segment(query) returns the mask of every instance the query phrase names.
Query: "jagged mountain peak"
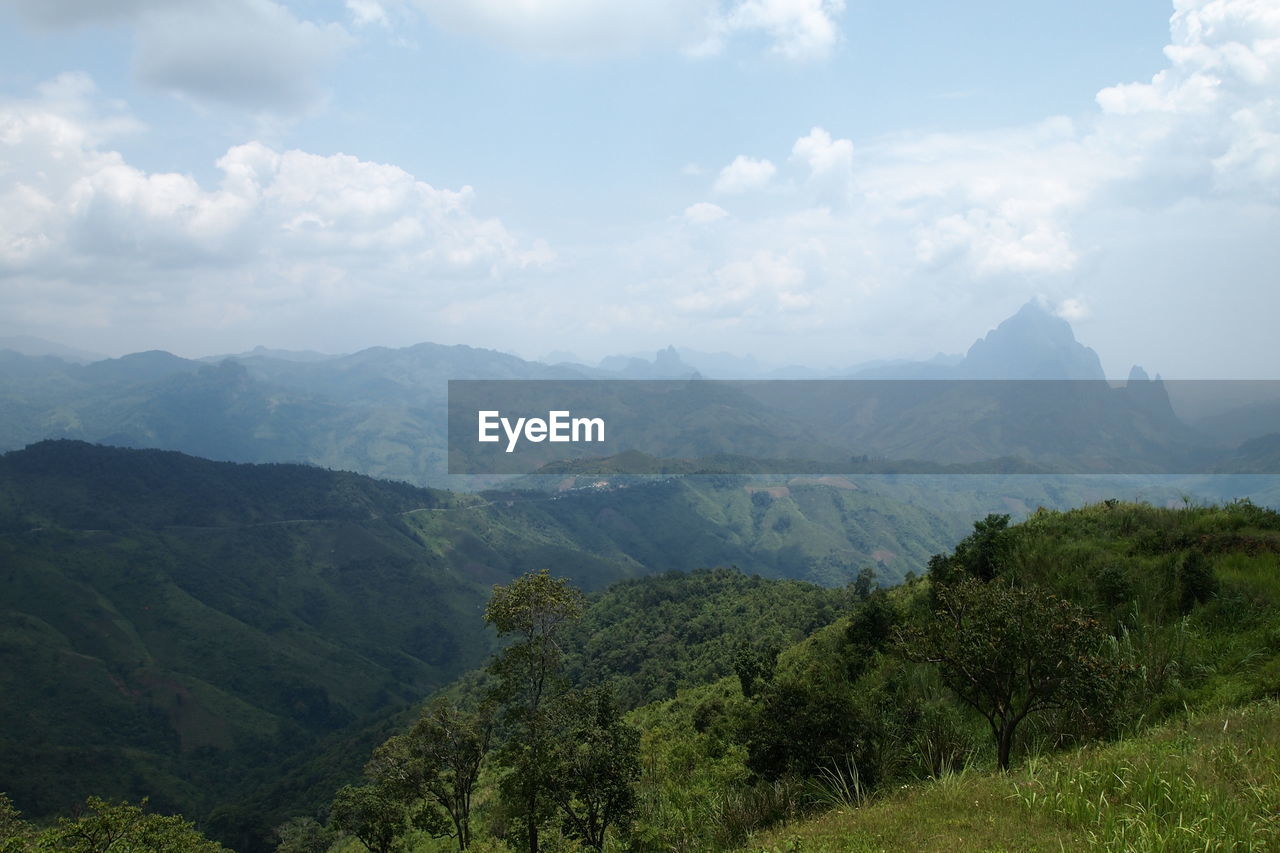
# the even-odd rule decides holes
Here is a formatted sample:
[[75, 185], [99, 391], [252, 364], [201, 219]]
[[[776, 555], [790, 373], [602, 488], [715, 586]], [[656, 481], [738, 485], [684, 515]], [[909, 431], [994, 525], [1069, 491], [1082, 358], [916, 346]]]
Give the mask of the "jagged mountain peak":
[[1105, 379], [1099, 356], [1094, 350], [1077, 342], [1071, 323], [1047, 310], [1039, 302], [1032, 300], [972, 345], [961, 365], [961, 371], [966, 377], [990, 379]]

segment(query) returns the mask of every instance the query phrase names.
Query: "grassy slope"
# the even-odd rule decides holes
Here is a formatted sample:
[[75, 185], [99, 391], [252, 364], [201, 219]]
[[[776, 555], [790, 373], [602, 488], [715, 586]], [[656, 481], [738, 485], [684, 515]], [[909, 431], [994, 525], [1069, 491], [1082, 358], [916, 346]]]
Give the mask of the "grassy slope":
[[[1126, 726], [1128, 740], [1045, 758], [1046, 732], [1028, 720], [1014, 758], [1023, 764], [1011, 777], [981, 772], [994, 764], [990, 740], [980, 721], [970, 719], [969, 772], [934, 783], [899, 777], [879, 791], [874, 805], [855, 811], [845, 808], [760, 835], [752, 848], [773, 851], [1164, 849], [1280, 850], [1280, 707], [1280, 518], [1247, 504], [1169, 509], [1123, 503], [1091, 506], [1065, 513], [1038, 513], [1019, 529], [1004, 571], [1072, 598], [1119, 632], [1116, 652], [1139, 666], [1142, 674]], [[783, 817], [826, 795], [814, 789], [752, 786], [728, 719], [743, 702], [735, 681], [726, 679], [634, 711], [630, 719], [644, 730], [645, 766], [656, 770], [642, 781], [642, 825], [655, 827], [656, 849], [712, 849], [767, 819]], [[783, 652], [777, 671], [804, 678], [838, 679], [846, 617]], [[1185, 613], [1179, 598], [1180, 573], [1193, 553], [1205, 555], [1217, 580], [1214, 594]], [[890, 591], [901, 606], [928, 593], [923, 581]], [[926, 668], [887, 663], [899, 679], [923, 676]], [[1146, 729], [1152, 719], [1167, 721], [1162, 729]], [[683, 835], [696, 841], [679, 847]], [[712, 722], [699, 729], [699, 716]]]
[[906, 850], [943, 853], [1083, 850], [1180, 851], [1266, 851], [1280, 848], [1280, 703], [1269, 700], [1182, 718], [1137, 737], [1032, 762], [1008, 774], [968, 772], [902, 788], [860, 807], [845, 805], [819, 817], [777, 828], [753, 839], [744, 849], [755, 851], [793, 851], [859, 853]]

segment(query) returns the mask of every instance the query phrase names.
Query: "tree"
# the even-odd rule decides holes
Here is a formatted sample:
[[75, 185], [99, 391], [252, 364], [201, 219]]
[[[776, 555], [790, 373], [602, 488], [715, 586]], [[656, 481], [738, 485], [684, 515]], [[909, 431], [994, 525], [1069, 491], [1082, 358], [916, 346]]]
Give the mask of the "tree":
[[773, 679], [778, 652], [776, 648], [753, 645], [745, 640], [740, 640], [734, 651], [733, 667], [739, 679], [741, 690], [745, 698], [751, 698], [766, 684]]
[[859, 572], [853, 584], [853, 589], [855, 597], [860, 601], [867, 599], [876, 585], [876, 574], [875, 570], [869, 567], [864, 567]]
[[322, 825], [312, 817], [302, 816], [292, 818], [275, 829], [277, 841], [276, 853], [325, 853], [336, 840], [336, 833], [331, 829]]
[[21, 813], [13, 804], [6, 794], [0, 793], [0, 853], [16, 853], [26, 849], [26, 843], [32, 833], [32, 827], [21, 819]]
[[1183, 614], [1189, 613], [1197, 604], [1207, 601], [1218, 592], [1218, 582], [1211, 563], [1200, 550], [1191, 550], [1183, 558], [1177, 567], [1176, 586], [1180, 609]]
[[487, 706], [470, 713], [447, 700], [438, 700], [426, 708], [407, 734], [393, 737], [376, 750], [365, 772], [380, 786], [407, 806], [425, 799], [430, 810], [443, 809], [449, 819], [433, 821], [425, 814], [416, 821], [434, 835], [449, 835], [457, 841], [460, 850], [466, 850], [472, 841], [470, 820], [472, 796], [483, 761], [488, 752], [492, 727], [492, 716]]
[[603, 687], [565, 693], [554, 710], [558, 729], [551, 763], [557, 783], [551, 787], [551, 795], [560, 811], [568, 834], [598, 851], [602, 850], [609, 827], [624, 828], [630, 824], [636, 805], [634, 786], [640, 774], [639, 749], [640, 733], [623, 721], [608, 690]]
[[91, 796], [87, 801], [85, 813], [76, 818], [60, 818], [55, 826], [38, 834], [33, 849], [73, 853], [192, 853], [227, 853], [225, 848], [201, 835], [191, 823], [178, 816], [149, 814], [144, 811], [146, 799], [140, 805], [113, 803]]
[[891, 639], [892, 630], [900, 617], [886, 591], [877, 589], [855, 607], [845, 632], [845, 640], [847, 644], [848, 674], [851, 680], [855, 680], [866, 670], [875, 654], [883, 650]]
[[1015, 532], [1007, 527], [1011, 516], [1007, 514], [989, 514], [983, 519], [974, 523], [974, 532], [960, 542], [951, 556], [935, 555], [928, 562], [929, 575], [935, 589], [956, 583], [966, 578], [990, 581], [1002, 572], [1008, 559]]
[[1017, 589], [996, 582], [986, 583], [971, 579], [936, 588], [938, 607], [924, 625], [899, 631], [897, 644], [907, 659], [936, 664], [947, 687], [988, 721], [997, 746], [999, 768], [1008, 769], [1015, 728], [1030, 714], [1051, 709], [1073, 709], [1094, 717], [1109, 715], [1117, 703], [1122, 677], [1121, 667], [1098, 654], [1106, 635], [1080, 608], [1035, 587]]
[[503, 796], [524, 821], [525, 840], [530, 853], [538, 853], [538, 827], [551, 811], [548, 795], [550, 786], [551, 728], [547, 715], [547, 701], [562, 690], [562, 651], [559, 640], [563, 631], [583, 614], [584, 596], [563, 578], [555, 579], [545, 570], [525, 574], [505, 586], [495, 586], [484, 616], [497, 630], [499, 637], [513, 636], [517, 639], [496, 658], [490, 669], [497, 678], [496, 698], [505, 705], [501, 718], [507, 736], [500, 754], [509, 771], [502, 784]]
[[737, 739], [747, 748], [746, 767], [768, 781], [788, 775], [808, 776], [817, 773], [820, 767], [860, 752], [860, 722], [848, 683], [842, 678], [811, 678], [806, 676], [789, 675], [777, 678], [758, 694], [738, 726]]
[[347, 785], [337, 791], [330, 807], [330, 822], [337, 829], [355, 837], [372, 853], [390, 853], [399, 837], [407, 828], [406, 810], [394, 797], [388, 796], [388, 792], [376, 785], [351, 786]]

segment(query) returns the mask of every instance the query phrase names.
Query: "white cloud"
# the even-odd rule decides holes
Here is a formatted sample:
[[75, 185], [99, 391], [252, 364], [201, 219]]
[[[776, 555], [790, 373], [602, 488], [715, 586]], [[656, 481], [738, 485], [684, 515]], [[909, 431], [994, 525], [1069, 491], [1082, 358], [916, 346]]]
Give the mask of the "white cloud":
[[[769, 187], [767, 205], [744, 203], [712, 230], [670, 229], [661, 248], [645, 243], [648, 256], [666, 260], [642, 271], [653, 287], [635, 289], [636, 298], [674, 304], [678, 315], [713, 320], [716, 327], [777, 334], [798, 329], [858, 328], [869, 341], [885, 326], [900, 335], [904, 316], [920, 321], [922, 346], [937, 347], [936, 329], [955, 328], [962, 311], [978, 326], [1040, 293], [1051, 294], [1047, 306], [1069, 320], [1091, 319], [1091, 332], [1103, 329], [1122, 292], [1143, 293], [1147, 311], [1163, 304], [1177, 288], [1201, 294], [1206, 268], [1229, 264], [1220, 254], [1221, 234], [1256, 234], [1280, 222], [1280, 5], [1256, 0], [1177, 0], [1165, 67], [1148, 82], [1111, 87], [1097, 94], [1098, 109], [1071, 118], [1051, 117], [1033, 124], [961, 133], [905, 134], [853, 143], [816, 126], [794, 140], [787, 159], [796, 179], [782, 181], [771, 161], [740, 156], [707, 183], [719, 194]], [[1229, 259], [1241, 274], [1213, 278], [1236, 305], [1277, 305], [1267, 269], [1275, 250], [1258, 245], [1249, 257]], [[1154, 274], [1161, 257], [1196, 257], [1205, 263], [1184, 273], [1176, 263]], [[797, 285], [778, 270], [795, 271]], [[1133, 330], [1115, 328], [1119, 340]]]
[[726, 319], [740, 319], [764, 312], [799, 310], [810, 306], [810, 298], [804, 293], [805, 273], [789, 256], [760, 250], [748, 258], [728, 262], [715, 270], [710, 280], [696, 290], [678, 297], [674, 303], [676, 310], [684, 314]]
[[1017, 219], [982, 209], [972, 209], [963, 214], [953, 214], [940, 218], [921, 230], [917, 240], [917, 257], [924, 265], [945, 264], [957, 259], [963, 260], [971, 274], [979, 277], [1008, 273], [1053, 273], [1069, 271], [1078, 259], [1064, 231], [1045, 221], [1022, 222]]
[[1091, 312], [1089, 306], [1082, 298], [1068, 298], [1050, 306], [1054, 314], [1070, 322], [1077, 322], [1090, 318]]
[[1149, 83], [1132, 83], [1108, 87], [1096, 96], [1117, 147], [1122, 134], [1139, 141], [1142, 165], [1134, 176], [1147, 181], [1191, 188], [1204, 179], [1222, 193], [1254, 195], [1269, 188], [1272, 199], [1280, 196], [1274, 181], [1280, 174], [1280, 6], [1266, 0], [1177, 0], [1171, 23], [1171, 44], [1164, 50], [1171, 64], [1153, 76]]
[[[82, 304], [109, 317], [110, 301], [93, 288], [127, 287], [134, 301], [174, 299], [176, 280], [209, 295], [215, 267], [219, 286], [244, 298], [209, 314], [233, 318], [271, 298], [287, 306], [373, 292], [410, 294], [476, 337], [504, 323], [511, 335], [590, 330], [618, 350], [622, 334], [647, 347], [650, 334], [678, 342], [718, 330], [750, 331], [756, 338], [707, 340], [705, 346], [812, 346], [811, 352], [894, 354], [914, 323], [920, 347], [964, 349], [972, 334], [1037, 293], [1069, 320], [1089, 316], [1092, 337], [1122, 308], [1157, 314], [1178, 298], [1183, 319], [1214, 314], [1221, 329], [1264, 323], [1280, 309], [1272, 283], [1280, 212], [1280, 7], [1255, 0], [1177, 0], [1166, 66], [1147, 81], [1103, 89], [1091, 111], [1015, 127], [849, 140], [808, 124], [795, 127], [790, 144], [735, 159], [722, 169], [685, 167], [691, 195], [632, 243], [596, 245], [556, 262], [556, 281], [527, 279], [551, 261], [549, 251], [481, 215], [469, 189], [436, 189], [391, 166], [251, 144], [232, 149], [220, 160], [221, 181], [148, 173], [129, 164], [104, 141], [129, 126], [128, 117], [85, 111], [82, 77], [47, 85], [39, 108], [7, 109], [0, 136], [0, 251], [9, 305], [27, 293], [30, 307]], [[575, 1], [421, 0], [438, 21], [527, 50], [561, 54], [678, 47], [716, 33], [714, 25], [746, 4]], [[507, 286], [518, 273], [526, 286], [504, 290], [504, 319], [496, 318], [487, 295], [459, 295], [445, 283], [454, 275], [487, 288]], [[720, 46], [746, 34], [780, 52], [779, 31], [766, 31], [758, 16], [753, 30], [722, 30]], [[1120, 329], [1115, 340], [1138, 340], [1140, 329]], [[1204, 337], [1188, 323], [1184, 338]], [[690, 29], [670, 26], [681, 15]]]
[[722, 12], [713, 19], [710, 33], [706, 40], [692, 49], [694, 53], [709, 54], [719, 52], [728, 38], [738, 34], [758, 32], [766, 35], [771, 41], [771, 52], [792, 61], [808, 61], [826, 58], [839, 40], [840, 32], [837, 20], [845, 9], [845, 0], [742, 0]]
[[[350, 35], [339, 24], [301, 20], [282, 3], [269, 0], [115, 0], [0, 0], [17, 9], [26, 19], [41, 26], [66, 27], [100, 24], [128, 25], [135, 34], [134, 71], [140, 80], [159, 89], [199, 101], [264, 112], [296, 115], [317, 103], [321, 95], [318, 77], [354, 43]], [[366, 18], [377, 20], [378, 0], [350, 0]]]
[[754, 159], [740, 154], [728, 165], [721, 169], [713, 188], [716, 192], [729, 194], [740, 193], [762, 188], [770, 182], [776, 171], [776, 167], [768, 159]]
[[15, 288], [22, 281], [62, 282], [85, 301], [116, 307], [138, 301], [178, 305], [219, 293], [236, 293], [246, 306], [272, 301], [293, 302], [336, 292], [412, 292], [448, 279], [498, 280], [511, 271], [545, 265], [555, 257], [544, 244], [518, 239], [497, 220], [475, 214], [473, 189], [440, 189], [420, 181], [401, 169], [348, 156], [277, 150], [257, 142], [232, 147], [216, 162], [222, 180], [207, 188], [188, 175], [142, 171], [106, 145], [109, 136], [84, 117], [92, 108], [82, 101], [69, 108], [68, 91], [91, 95], [82, 77], [45, 88], [63, 98], [0, 102], [0, 164], [21, 164], [19, 169], [0, 166], [0, 280]]
[[195, 5], [196, 0], [96, 0], [0, 0], [0, 5], [15, 9], [27, 20], [42, 26], [57, 28], [68, 28], [93, 24], [131, 22], [144, 13], [172, 7]]
[[298, 20], [287, 8], [270, 0], [229, 0], [190, 8], [183, 6], [150, 11], [138, 21], [138, 47], [134, 65], [140, 79], [161, 89], [204, 100], [257, 110], [299, 112], [315, 102], [319, 95], [316, 77], [342, 54], [352, 42], [349, 35], [338, 25]]
[[844, 0], [525, 0], [515, 3], [505, 0], [415, 0], [433, 22], [448, 29], [482, 37], [516, 49], [541, 55], [598, 57], [652, 50], [682, 50], [691, 55], [706, 56], [720, 53], [735, 37], [764, 36], [771, 52], [794, 62], [826, 57], [839, 39], [838, 17], [844, 12]]
[[792, 149], [793, 158], [803, 161], [809, 168], [811, 175], [816, 178], [824, 178], [828, 176], [844, 176], [853, 170], [853, 150], [852, 141], [845, 139], [833, 140], [830, 134], [820, 127], [813, 127], [808, 135], [797, 140]]
[[722, 207], [711, 203], [700, 202], [687, 207], [683, 215], [686, 221], [695, 225], [706, 225], [723, 219], [729, 215]]
[[797, 139], [792, 149], [790, 160], [804, 164], [808, 172], [806, 183], [816, 194], [816, 199], [821, 203], [838, 206], [848, 205], [853, 190], [854, 170], [853, 148], [852, 141], [845, 139], [833, 139], [827, 131], [820, 127], [814, 127], [807, 136]]
[[380, 0], [345, 0], [345, 5], [352, 18], [352, 23], [358, 27], [364, 27], [372, 25], [378, 25], [384, 27], [390, 27], [390, 20], [386, 10]]

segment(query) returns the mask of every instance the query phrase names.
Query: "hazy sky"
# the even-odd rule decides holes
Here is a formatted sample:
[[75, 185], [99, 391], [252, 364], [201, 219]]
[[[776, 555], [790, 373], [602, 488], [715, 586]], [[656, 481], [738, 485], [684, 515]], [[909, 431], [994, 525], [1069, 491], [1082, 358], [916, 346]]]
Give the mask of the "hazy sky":
[[32, 334], [112, 354], [157, 347], [192, 356], [267, 346], [337, 352], [431, 341], [493, 347], [531, 357], [562, 349], [589, 357], [675, 345], [753, 354], [765, 362], [847, 365], [869, 358], [957, 352], [1032, 297], [1054, 306], [1118, 376], [1136, 361], [1171, 378], [1278, 377], [1280, 364], [1280, 3], [1270, 0], [1086, 0], [1053, 4], [1000, 0], [394, 0], [0, 0], [0, 334]]

